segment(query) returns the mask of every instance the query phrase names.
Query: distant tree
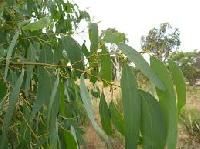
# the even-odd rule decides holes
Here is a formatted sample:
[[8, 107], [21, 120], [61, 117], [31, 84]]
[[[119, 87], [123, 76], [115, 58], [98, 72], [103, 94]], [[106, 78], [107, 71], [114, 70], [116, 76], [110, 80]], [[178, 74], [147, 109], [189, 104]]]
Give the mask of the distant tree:
[[176, 62], [180, 67], [185, 77], [188, 81], [190, 85], [195, 85], [195, 82], [196, 84], [197, 79], [200, 79], [200, 71], [199, 67], [200, 67], [198, 64], [199, 64], [200, 54], [200, 52], [194, 51], [192, 52], [175, 52], [171, 54], [170, 59]]
[[174, 49], [178, 49], [180, 45], [180, 41], [179, 37], [180, 33], [178, 29], [177, 28], [173, 28], [169, 23], [164, 23], [160, 24], [159, 28], [154, 28], [150, 30], [147, 36], [142, 36], [141, 41], [141, 46], [143, 51], [146, 52], [150, 52], [155, 56], [161, 60], [164, 61], [166, 61], [169, 56], [170, 52]]

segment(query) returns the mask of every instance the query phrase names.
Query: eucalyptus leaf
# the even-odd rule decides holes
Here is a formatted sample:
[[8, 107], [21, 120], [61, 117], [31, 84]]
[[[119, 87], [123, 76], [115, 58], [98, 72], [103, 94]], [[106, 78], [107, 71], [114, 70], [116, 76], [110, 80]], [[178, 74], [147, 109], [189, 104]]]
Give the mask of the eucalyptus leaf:
[[26, 30], [35, 31], [43, 29], [43, 28], [48, 26], [50, 22], [50, 18], [48, 17], [42, 17], [44, 18], [40, 18], [38, 21], [31, 23], [30, 23], [22, 27], [22, 30]]
[[166, 123], [167, 127], [167, 144], [166, 144], [169, 149], [174, 149], [176, 148], [177, 134], [177, 116], [176, 99], [176, 95], [174, 90], [173, 83], [171, 76], [167, 68], [162, 62], [157, 59], [153, 57], [152, 56], [150, 60], [151, 64], [151, 67], [157, 75], [159, 78], [164, 84], [166, 88], [166, 90], [164, 91], [157, 88], [156, 89], [157, 94], [159, 98], [159, 102], [161, 107], [161, 110], [164, 116], [164, 122]]
[[141, 129], [141, 133], [143, 137], [143, 145], [144, 149], [164, 149], [166, 141], [167, 133], [166, 125], [164, 121], [163, 112], [162, 114], [161, 108], [157, 100], [150, 94], [141, 90], [140, 89], [140, 94], [142, 102], [142, 112]]
[[104, 93], [102, 93], [100, 99], [99, 108], [99, 112], [101, 119], [101, 123], [102, 127], [106, 133], [107, 135], [111, 135], [112, 133], [111, 121], [111, 117], [109, 109], [107, 104], [105, 100], [105, 96]]
[[131, 68], [131, 67], [126, 64], [125, 64], [122, 69], [121, 87], [122, 91], [122, 98], [124, 113], [125, 132], [125, 147], [128, 149], [137, 148], [137, 142], [139, 138], [139, 134], [141, 117], [141, 100], [138, 92], [136, 79], [132, 69]]
[[186, 86], [183, 74], [179, 67], [177, 66], [175, 62], [171, 61], [169, 63], [169, 69], [171, 72], [174, 84], [176, 86], [177, 100], [177, 105], [178, 111], [180, 114], [180, 112], [182, 108], [186, 103]]
[[109, 141], [108, 142], [108, 137], [105, 133], [100, 127], [95, 120], [95, 118], [94, 113], [92, 109], [91, 98], [89, 94], [88, 90], [84, 82], [84, 78], [83, 75], [81, 75], [80, 86], [81, 97], [83, 102], [83, 104], [87, 113], [88, 117], [90, 120], [92, 125], [97, 132], [100, 136], [101, 137], [108, 143]]
[[155, 86], [162, 90], [165, 90], [165, 86], [164, 85], [160, 80], [159, 78], [149, 65], [144, 59], [140, 53], [139, 53], [131, 47], [125, 44], [121, 43], [122, 44], [118, 44], [119, 49], [121, 49], [123, 53], [127, 56], [129, 61], [134, 63], [137, 69], [139, 69], [145, 76], [149, 78], [152, 83], [154, 83]]
[[1, 141], [1, 145], [0, 148], [4, 148], [5, 147], [6, 139], [7, 141], [6, 135], [11, 121], [16, 105], [20, 92], [20, 88], [22, 84], [24, 75], [24, 69], [22, 69], [22, 71], [19, 77], [15, 83], [15, 85], [9, 96], [9, 103], [8, 107], [6, 111], [6, 113], [3, 120], [3, 137]]

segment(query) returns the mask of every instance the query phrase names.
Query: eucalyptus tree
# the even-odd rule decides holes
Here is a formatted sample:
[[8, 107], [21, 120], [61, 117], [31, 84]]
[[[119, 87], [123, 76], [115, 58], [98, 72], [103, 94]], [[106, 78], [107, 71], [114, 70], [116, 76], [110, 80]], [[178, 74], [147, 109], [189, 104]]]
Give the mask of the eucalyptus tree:
[[[162, 62], [151, 56], [150, 66], [140, 54], [117, 37], [122, 37], [120, 33], [108, 33], [109, 38], [103, 38], [99, 35], [98, 24], [90, 22], [90, 18], [88, 13], [79, 9], [78, 5], [70, 1], [54, 0], [50, 1], [44, 0], [0, 0], [0, 38], [0, 116], [0, 148], [65, 148], [74, 149], [82, 146], [86, 146], [83, 135], [86, 120], [89, 120], [97, 133], [105, 142], [108, 148], [112, 148], [112, 141], [114, 131], [118, 131], [125, 139], [125, 147], [129, 149], [137, 148], [139, 137], [143, 138], [142, 144], [144, 148], [156, 148], [161, 149], [166, 147], [170, 149], [176, 149], [177, 131], [177, 118], [178, 114], [185, 103], [185, 86], [182, 73], [177, 65], [171, 61], [168, 69]], [[122, 65], [122, 76], [120, 86], [122, 94], [123, 110], [121, 114], [112, 100], [109, 104], [102, 89], [96, 96], [100, 99], [99, 106], [99, 110], [101, 125], [96, 120], [92, 103], [91, 90], [85, 82], [85, 77], [92, 83], [99, 81], [104, 82], [104, 87], [108, 86], [112, 89], [114, 85], [112, 81], [112, 62], [110, 52], [106, 44], [111, 42], [116, 44], [119, 50], [120, 62]], [[91, 47], [87, 47], [84, 43], [81, 46], [73, 37], [77, 28], [83, 20], [88, 21], [88, 39]], [[139, 89], [134, 72], [135, 68], [128, 65], [133, 62], [137, 68], [151, 81], [153, 90], [143, 90]]]
[[178, 49], [181, 43], [180, 40], [180, 33], [178, 29], [179, 28], [174, 28], [168, 23], [163, 23], [157, 28], [155, 27], [150, 30], [146, 36], [142, 36], [141, 41], [141, 46], [143, 51], [146, 52], [151, 52], [155, 56], [162, 61], [163, 61], [167, 60], [169, 56], [171, 51]]

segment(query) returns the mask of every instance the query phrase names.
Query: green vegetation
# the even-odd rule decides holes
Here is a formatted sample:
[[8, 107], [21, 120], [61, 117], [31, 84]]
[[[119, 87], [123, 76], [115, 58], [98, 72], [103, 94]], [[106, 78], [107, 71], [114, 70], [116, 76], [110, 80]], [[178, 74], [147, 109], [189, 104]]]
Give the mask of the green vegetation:
[[200, 62], [199, 64], [200, 56], [200, 52], [194, 51], [192, 52], [175, 52], [171, 54], [170, 58], [171, 60], [176, 62], [177, 64], [181, 69], [185, 77], [189, 83], [191, 85], [195, 85], [195, 84], [198, 78], [199, 80], [200, 78]]
[[173, 28], [169, 23], [162, 23], [158, 28], [154, 28], [150, 30], [147, 36], [142, 36], [141, 40], [142, 44], [141, 44], [143, 52], [151, 52], [155, 56], [162, 61], [166, 61], [168, 58], [173, 49], [178, 49], [181, 43], [179, 37], [180, 33], [178, 29], [177, 28]]
[[[125, 139], [125, 148], [130, 149], [138, 147], [139, 141], [143, 148], [148, 148], [161, 149], [166, 147], [169, 149], [175, 149], [177, 141], [177, 122], [179, 112], [185, 104], [185, 84], [180, 68], [174, 63], [169, 64], [169, 70], [167, 65], [155, 57], [151, 57], [150, 64], [146, 62], [142, 55], [127, 44], [125, 35], [113, 29], [109, 29], [99, 34], [98, 24], [90, 21], [90, 17], [88, 13], [79, 9], [78, 5], [69, 0], [65, 2], [61, 0], [47, 1], [38, 0], [20, 1], [10, 0], [0, 2], [0, 35], [1, 39], [0, 44], [0, 127], [0, 148], [41, 148], [60, 149], [64, 148], [75, 149], [78, 147], [87, 147], [84, 137], [84, 127], [86, 122], [89, 121], [94, 129], [104, 142], [108, 148], [112, 148], [112, 142], [115, 131], [118, 131], [121, 137]], [[123, 108], [119, 110], [113, 101], [109, 102], [104, 95], [104, 88], [108, 87], [112, 90], [115, 85], [113, 82], [113, 57], [112, 50], [108, 44], [113, 44], [116, 48], [114, 56], [122, 69], [122, 74], [120, 84], [120, 89], [122, 93], [122, 102]], [[80, 43], [73, 38], [82, 21], [88, 22], [88, 38], [84, 40], [91, 42], [88, 48], [85, 43]], [[150, 81], [153, 92], [139, 88], [135, 73], [136, 69], [140, 71]], [[100, 123], [96, 120], [91, 93], [92, 91], [96, 98], [100, 98], [99, 111], [100, 119]], [[179, 44], [178, 34], [176, 29], [175, 34], [175, 43], [162, 49], [167, 54], [169, 49]], [[94, 85], [99, 82], [103, 83], [102, 89], [92, 89], [88, 84]], [[164, 29], [169, 26], [164, 24]], [[135, 67], [131, 65], [133, 62]]]

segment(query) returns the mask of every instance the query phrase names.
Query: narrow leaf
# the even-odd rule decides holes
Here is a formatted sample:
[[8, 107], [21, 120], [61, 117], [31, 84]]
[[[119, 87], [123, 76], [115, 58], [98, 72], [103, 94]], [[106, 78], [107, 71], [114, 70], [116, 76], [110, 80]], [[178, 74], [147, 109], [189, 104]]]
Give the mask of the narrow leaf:
[[96, 131], [100, 136], [101, 137], [107, 142], [108, 142], [108, 137], [105, 133], [99, 126], [95, 120], [94, 112], [93, 112], [92, 108], [91, 99], [87, 88], [84, 82], [84, 78], [82, 74], [81, 76], [80, 89], [81, 96], [85, 110], [86, 110], [88, 117], [90, 120], [92, 124], [92, 125]]
[[100, 75], [104, 83], [104, 85], [108, 85], [108, 82], [111, 82], [112, 78], [112, 63], [111, 58], [108, 52], [105, 48], [105, 46], [102, 47], [102, 53], [101, 51], [100, 56], [101, 66]]
[[17, 30], [14, 36], [13, 37], [13, 38], [8, 49], [8, 51], [6, 57], [6, 64], [4, 76], [4, 80], [6, 80], [7, 75], [9, 67], [11, 57], [13, 53], [13, 50], [15, 46], [20, 33], [20, 32], [21, 31]]
[[18, 99], [18, 97], [20, 93], [20, 88], [22, 84], [24, 75], [24, 69], [22, 69], [22, 71], [14, 86], [14, 87], [10, 94], [9, 99], [9, 103], [8, 107], [6, 111], [6, 113], [4, 117], [3, 124], [3, 137], [1, 141], [1, 148], [4, 148], [6, 137], [7, 132], [10, 124], [10, 122], [12, 118], [13, 113], [15, 109], [16, 104]]
[[124, 54], [128, 57], [129, 61], [134, 63], [137, 68], [138, 69], [147, 77], [149, 78], [151, 82], [155, 84], [155, 86], [162, 90], [165, 90], [165, 88], [163, 84], [159, 79], [155, 73], [149, 66], [149, 65], [144, 59], [140, 53], [139, 53], [135, 50], [129, 46], [125, 44], [121, 43], [122, 44], [118, 44], [119, 49], [121, 49]]
[[49, 103], [48, 110], [47, 125], [49, 126], [47, 126], [49, 130], [49, 141], [50, 139], [49, 144], [50, 145], [49, 148], [52, 149], [56, 149], [57, 147], [57, 143], [59, 138], [58, 135], [58, 122], [57, 117], [59, 110], [59, 104], [60, 92], [56, 90], [59, 90], [60, 89], [59, 86], [59, 72], [58, 70], [57, 78], [55, 80], [52, 90]]
[[128, 66], [127, 64], [123, 66], [122, 71], [121, 85], [122, 91], [122, 97], [124, 113], [125, 127], [125, 145], [127, 149], [137, 148], [137, 142], [139, 138], [140, 123], [141, 115], [141, 100], [138, 93], [136, 80], [133, 71], [130, 66]]
[[100, 99], [99, 107], [99, 111], [101, 119], [101, 123], [102, 127], [106, 133], [107, 135], [111, 135], [112, 133], [111, 122], [111, 118], [109, 109], [107, 104], [105, 100], [105, 96], [104, 93], [102, 93]]
[[64, 137], [66, 141], [66, 149], [77, 149], [77, 144], [73, 136], [70, 132], [66, 131], [64, 133]]
[[56, 79], [53, 85], [52, 92], [51, 90], [51, 95], [49, 100], [48, 113], [48, 117], [47, 121], [49, 122], [49, 121], [51, 114], [52, 109], [54, 101], [55, 101], [55, 98], [57, 91], [59, 83], [59, 74], [58, 74]]
[[82, 52], [83, 52], [84, 56], [88, 57], [90, 53], [89, 52], [85, 44], [86, 43], [84, 43], [81, 48]]
[[169, 64], [169, 69], [171, 72], [173, 79], [173, 81], [176, 87], [177, 100], [177, 104], [178, 112], [180, 113], [181, 108], [186, 104], [186, 86], [183, 74], [179, 67], [177, 66], [175, 62], [170, 61]]
[[97, 52], [98, 48], [98, 37], [99, 39], [98, 34], [98, 27], [97, 23], [90, 23], [89, 26], [89, 37], [91, 44], [90, 49], [91, 53]]
[[159, 102], [161, 107], [161, 109], [164, 115], [164, 120], [167, 126], [167, 147], [170, 149], [174, 149], [176, 148], [177, 132], [177, 116], [176, 101], [176, 97], [171, 76], [168, 70], [164, 64], [160, 61], [157, 59], [153, 57], [151, 57], [150, 62], [151, 62], [151, 66], [152, 68], [159, 78], [164, 84], [166, 88], [165, 92], [157, 88], [156, 89], [157, 94], [159, 98]]
[[60, 91], [59, 89], [60, 95], [60, 106], [58, 107], [60, 107], [59, 111], [60, 109], [60, 113], [63, 117], [65, 113], [65, 107], [64, 96], [64, 92], [65, 88], [64, 87], [64, 83], [62, 79], [60, 82]]
[[123, 135], [124, 135], [124, 119], [122, 115], [117, 109], [114, 103], [112, 101], [109, 106], [109, 108], [111, 115], [111, 119], [112, 123], [117, 130]]
[[[25, 93], [27, 97], [28, 95], [28, 93], [30, 89], [30, 85], [32, 78], [33, 74], [33, 70], [34, 66], [32, 65], [28, 66], [27, 67], [26, 79], [25, 86]], [[31, 62], [35, 62], [36, 54], [36, 50], [33, 48], [36, 47], [35, 45], [31, 44], [30, 45], [29, 49], [28, 47], [27, 56], [27, 60], [29, 60]]]
[[164, 149], [164, 145], [165, 147], [167, 133], [166, 132], [166, 126], [164, 120], [164, 119], [160, 106], [158, 102], [153, 96], [148, 93], [141, 90], [140, 89], [140, 94], [142, 101], [142, 116], [141, 127], [141, 131], [143, 138], [143, 143], [144, 149]]
[[32, 115], [34, 116], [40, 109], [43, 105], [48, 103], [50, 97], [52, 84], [51, 81], [51, 77], [49, 73], [43, 68], [39, 68], [38, 75], [38, 85], [36, 101], [34, 102], [32, 110]]
[[5, 96], [7, 92], [7, 88], [6, 84], [3, 79], [3, 78], [0, 77], [0, 103]]

